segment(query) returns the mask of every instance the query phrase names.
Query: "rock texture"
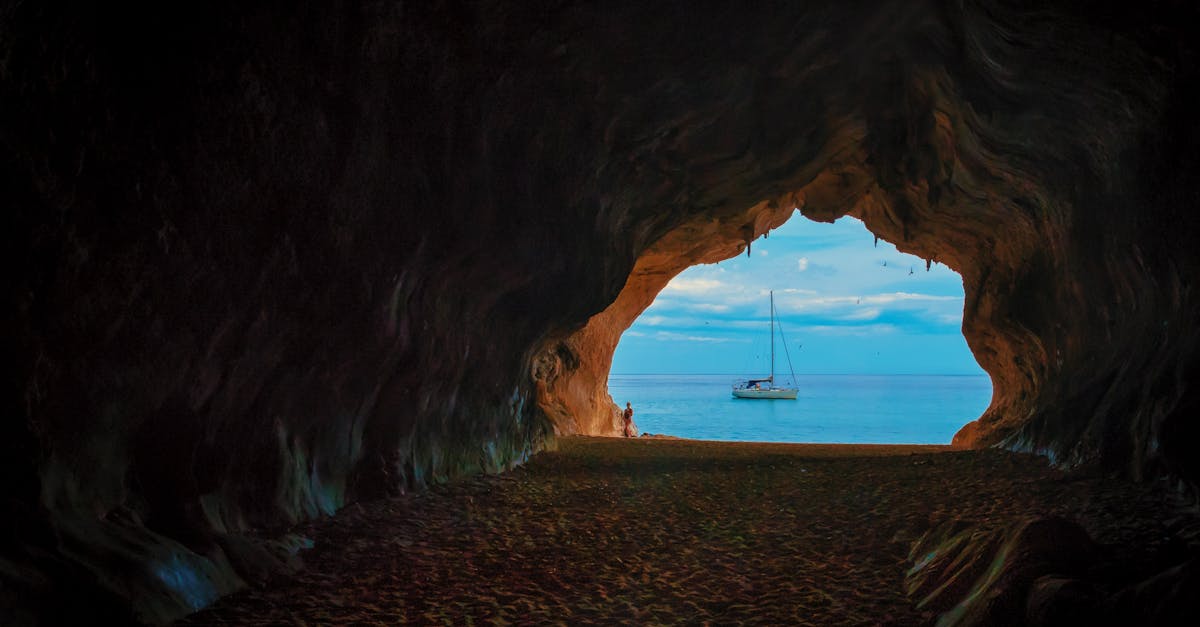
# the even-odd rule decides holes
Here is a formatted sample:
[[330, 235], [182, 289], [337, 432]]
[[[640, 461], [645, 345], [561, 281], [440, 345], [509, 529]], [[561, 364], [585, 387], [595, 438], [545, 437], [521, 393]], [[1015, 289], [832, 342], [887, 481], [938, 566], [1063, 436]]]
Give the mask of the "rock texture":
[[[1135, 555], [1123, 544], [1100, 545], [1076, 522], [1054, 516], [1011, 520], [1004, 523], [949, 520], [929, 530], [915, 543], [908, 558], [912, 565], [906, 575], [906, 587], [917, 608], [936, 615], [938, 627], [1009, 625], [1049, 626], [1067, 624], [1108, 625], [1184, 625], [1194, 621], [1197, 593], [1200, 589], [1194, 543], [1189, 547], [1169, 545], [1186, 542], [1176, 530], [1158, 529], [1154, 541], [1161, 546]], [[1101, 524], [1112, 522], [1111, 509]]]
[[[979, 625], [1054, 624], [1053, 617], [1063, 619], [1074, 615], [1078, 624], [1097, 624], [1102, 617], [1096, 610], [1101, 596], [1076, 579], [1101, 559], [1103, 551], [1078, 524], [1061, 518], [1020, 520], [998, 528], [974, 526], [959, 520], [949, 521], [927, 532], [914, 546], [909, 556], [913, 564], [907, 576], [907, 588], [919, 608], [938, 612], [938, 625]], [[1078, 597], [1065, 612], [1061, 609], [1068, 594]], [[1058, 604], [1057, 608], [1042, 600], [1051, 600]]]
[[535, 359], [533, 377], [538, 387], [537, 406], [553, 423], [558, 434], [619, 435], [621, 431], [621, 406], [608, 395], [607, 380], [613, 355], [622, 334], [649, 305], [673, 277], [692, 265], [717, 262], [737, 254], [751, 244], [752, 240], [785, 222], [794, 212], [793, 207], [763, 202], [743, 211], [717, 217], [701, 216], [678, 227], [651, 245], [640, 255], [616, 300], [603, 311], [591, 317], [583, 327], [564, 340], [558, 340], [540, 351]]
[[688, 264], [733, 254], [798, 208], [814, 220], [854, 214], [899, 248], [958, 269], [968, 290], [963, 333], [995, 384], [992, 406], [955, 439], [967, 447], [998, 444], [1143, 478], [1172, 477], [1189, 489], [1200, 481], [1196, 330], [1198, 111], [1195, 8], [1168, 1], [1110, 8], [1069, 1], [1053, 7], [948, 2], [818, 3], [749, 8], [739, 3], [375, 2], [263, 8], [223, 1], [182, 8], [157, 4], [5, 3], [0, 9], [0, 187], [4, 195], [6, 411], [0, 434], [5, 493], [3, 577], [46, 611], [70, 612], [54, 595], [61, 584], [100, 592], [104, 606], [156, 621], [180, 615], [253, 577], [244, 565], [265, 550], [283, 567], [291, 550], [249, 540], [249, 530], [277, 529], [363, 498], [416, 488], [454, 475], [507, 468], [551, 443], [553, 431], [603, 433], [613, 428], [603, 377], [617, 335], [670, 276]]

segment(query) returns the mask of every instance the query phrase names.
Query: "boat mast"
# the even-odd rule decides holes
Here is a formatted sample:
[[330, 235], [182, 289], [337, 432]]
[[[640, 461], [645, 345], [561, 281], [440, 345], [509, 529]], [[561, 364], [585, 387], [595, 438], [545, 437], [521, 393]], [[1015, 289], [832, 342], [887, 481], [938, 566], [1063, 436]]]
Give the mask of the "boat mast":
[[771, 356], [770, 375], [769, 379], [773, 386], [774, 378], [774, 361], [775, 357], [774, 340], [774, 319], [775, 311], [773, 299], [773, 289], [770, 292], [770, 316], [771, 338]]

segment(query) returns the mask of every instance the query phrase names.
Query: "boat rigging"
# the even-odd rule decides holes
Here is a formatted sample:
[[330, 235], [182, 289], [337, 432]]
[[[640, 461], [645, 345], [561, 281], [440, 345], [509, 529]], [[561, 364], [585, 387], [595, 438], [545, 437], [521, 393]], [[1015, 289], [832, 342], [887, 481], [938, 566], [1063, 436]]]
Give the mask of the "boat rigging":
[[[770, 325], [771, 347], [770, 375], [766, 378], [744, 380], [735, 382], [732, 389], [732, 397], [746, 399], [797, 399], [797, 391], [794, 372], [790, 359], [790, 354], [787, 350], [786, 341], [784, 346], [787, 357], [793, 387], [783, 387], [775, 385], [775, 349], [774, 340], [776, 325], [773, 291], [770, 291]], [[781, 325], [779, 328], [781, 339], [783, 334]]]

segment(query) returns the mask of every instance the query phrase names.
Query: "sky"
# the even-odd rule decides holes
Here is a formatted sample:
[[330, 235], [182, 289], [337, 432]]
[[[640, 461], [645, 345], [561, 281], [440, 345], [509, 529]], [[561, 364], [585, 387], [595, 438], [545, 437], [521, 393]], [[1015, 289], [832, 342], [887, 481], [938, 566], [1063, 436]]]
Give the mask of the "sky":
[[924, 260], [900, 252], [882, 239], [875, 246], [874, 237], [856, 218], [844, 217], [833, 224], [812, 222], [796, 213], [786, 224], [753, 242], [751, 252], [716, 264], [690, 267], [672, 280], [651, 305], [623, 335], [614, 356], [612, 374], [765, 374], [769, 368], [769, 291], [774, 290], [776, 310], [787, 346], [776, 337], [776, 373], [788, 373], [788, 355], [796, 374], [985, 374], [975, 361], [961, 333], [964, 294], [960, 275], [936, 262], [927, 272]]

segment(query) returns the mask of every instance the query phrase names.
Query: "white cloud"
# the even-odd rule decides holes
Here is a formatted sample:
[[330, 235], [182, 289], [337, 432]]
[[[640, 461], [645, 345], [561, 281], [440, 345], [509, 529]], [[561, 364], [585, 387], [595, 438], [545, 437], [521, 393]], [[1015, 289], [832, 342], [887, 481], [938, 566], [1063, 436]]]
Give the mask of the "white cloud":
[[[830, 277], [838, 273], [838, 266], [819, 263], [807, 256], [803, 256], [796, 259], [796, 270], [801, 273], [805, 273], [813, 278], [806, 278], [806, 281], [816, 281], [821, 280], [817, 277]], [[845, 263], [845, 260], [839, 260], [839, 264]]]
[[871, 325], [842, 326], [816, 325], [803, 327], [803, 331], [814, 334], [829, 336], [849, 336], [866, 337], [886, 335], [896, 332], [896, 326], [889, 324], [875, 324]]
[[759, 251], [759, 256], [764, 257], [769, 256], [769, 251], [768, 251], [764, 249]]
[[779, 305], [785, 310], [808, 312], [826, 310], [849, 306], [882, 306], [895, 305], [899, 303], [908, 303], [912, 304], [925, 303], [962, 301], [962, 297], [910, 293], [904, 292], [896, 292], [859, 296], [811, 296], [805, 295], [793, 296], [789, 294], [785, 297], [777, 300]]
[[727, 304], [697, 303], [687, 307], [692, 310], [714, 313], [725, 313], [731, 311], [731, 306]]
[[646, 334], [638, 331], [630, 330], [626, 330], [623, 335], [627, 336], [638, 337], [645, 337]]
[[960, 310], [958, 313], [952, 314], [942, 314], [937, 317], [937, 321], [943, 324], [954, 324], [959, 325], [962, 321], [962, 314]]
[[643, 315], [636, 320], [632, 328], [642, 327], [645, 332], [645, 327], [662, 328], [691, 329], [700, 327], [719, 328], [725, 328], [729, 326], [727, 321], [708, 319], [698, 316], [665, 316], [661, 315], [649, 316]]
[[846, 321], [873, 320], [878, 318], [882, 314], [882, 310], [877, 307], [868, 307], [854, 310], [844, 315], [835, 317], [835, 319]]
[[699, 278], [686, 278], [681, 275], [678, 275], [668, 283], [662, 292], [676, 292], [689, 295], [696, 295], [705, 294], [726, 289], [725, 284], [718, 280]]
[[872, 304], [887, 304], [902, 301], [952, 301], [956, 300], [960, 301], [964, 298], [956, 296], [942, 296], [925, 294], [901, 292], [895, 292], [888, 294], [879, 294], [863, 297], [863, 301]]
[[727, 320], [720, 323], [721, 327], [725, 327], [737, 329], [762, 329], [765, 333], [768, 328], [768, 322], [765, 318], [761, 320]]
[[723, 343], [732, 342], [745, 343], [749, 340], [740, 339], [711, 337], [712, 336], [698, 336], [666, 331], [659, 331], [654, 335], [654, 339], [662, 341], [686, 341], [690, 342]]

